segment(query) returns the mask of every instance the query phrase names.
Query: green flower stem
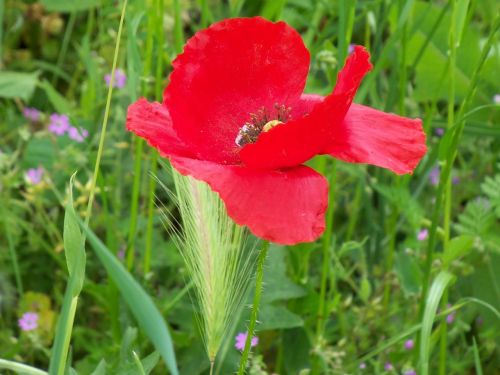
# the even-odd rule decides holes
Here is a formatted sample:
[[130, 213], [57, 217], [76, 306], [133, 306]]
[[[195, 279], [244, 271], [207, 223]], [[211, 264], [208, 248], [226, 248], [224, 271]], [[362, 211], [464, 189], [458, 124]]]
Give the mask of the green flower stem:
[[[455, 0], [451, 1], [452, 7], [452, 11], [451, 24], [449, 36], [449, 46], [450, 50], [449, 63], [450, 65], [448, 70], [450, 78], [448, 97], [448, 107], [447, 130], [451, 129], [454, 123], [455, 105], [455, 76], [456, 54], [456, 48], [455, 23], [457, 8]], [[443, 248], [445, 252], [447, 251], [450, 235], [451, 211], [452, 188], [451, 179], [451, 174], [447, 174], [445, 182], [444, 210], [443, 231], [444, 229], [443, 243]], [[446, 375], [447, 345], [447, 336], [448, 332], [446, 319], [441, 322], [440, 330], [439, 349], [439, 375]], [[445, 289], [441, 303], [442, 308], [445, 308], [448, 302], [448, 289]], [[446, 265], [443, 267], [446, 272]]]
[[238, 372], [238, 375], [244, 375], [251, 347], [251, 341], [254, 335], [255, 329], [261, 297], [262, 289], [263, 276], [264, 264], [267, 254], [269, 247], [269, 242], [264, 240], [258, 259], [256, 275], [255, 293], [252, 308], [250, 323], [248, 329], [247, 336], [244, 349], [242, 355]]
[[12, 361], [4, 360], [5, 359], [0, 359], [0, 369], [4, 369], [27, 375], [47, 375], [47, 372], [38, 369], [33, 367]]
[[18, 260], [16, 251], [10, 230], [9, 229], [5, 214], [2, 211], [3, 225], [6, 236], [11, 259], [16, 282], [16, 285], [19, 295], [24, 295], [23, 288], [23, 284]]
[[[326, 228], [322, 243], [322, 257], [323, 257], [321, 278], [319, 302], [317, 316], [316, 339], [317, 343], [319, 343], [324, 333], [326, 310], [325, 312], [326, 289], [330, 267], [330, 258], [332, 239], [332, 227], [334, 212], [334, 195], [336, 175], [336, 164], [334, 160], [327, 160], [327, 169], [329, 163], [331, 168], [329, 174], [328, 172], [330, 186], [329, 193], [329, 206], [326, 215]], [[336, 281], [332, 284], [336, 287]]]

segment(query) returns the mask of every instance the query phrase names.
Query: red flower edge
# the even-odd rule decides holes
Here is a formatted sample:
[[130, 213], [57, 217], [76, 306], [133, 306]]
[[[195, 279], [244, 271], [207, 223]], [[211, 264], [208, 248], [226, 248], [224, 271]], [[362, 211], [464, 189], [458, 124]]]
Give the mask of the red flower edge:
[[[224, 202], [228, 213], [236, 223], [247, 226], [256, 236], [281, 244], [315, 241], [325, 229], [324, 215], [328, 204], [328, 185], [326, 179], [310, 168], [302, 164], [316, 155], [327, 154], [347, 162], [371, 164], [389, 169], [398, 174], [411, 173], [426, 152], [425, 137], [420, 119], [410, 119], [352, 103], [362, 79], [371, 68], [368, 51], [358, 45], [339, 74], [336, 86], [331, 94], [325, 97], [302, 94], [309, 67], [309, 54], [297, 32], [283, 22], [275, 23], [256, 17], [223, 20], [197, 33], [187, 42], [183, 53], [173, 62], [174, 69], [164, 93], [163, 103], [151, 103], [142, 98], [130, 106], [127, 115], [127, 129], [144, 138], [165, 157], [169, 158], [172, 164], [180, 173], [207, 182]], [[255, 135], [247, 131], [265, 123], [275, 125]], [[242, 135], [252, 140], [239, 146]]]

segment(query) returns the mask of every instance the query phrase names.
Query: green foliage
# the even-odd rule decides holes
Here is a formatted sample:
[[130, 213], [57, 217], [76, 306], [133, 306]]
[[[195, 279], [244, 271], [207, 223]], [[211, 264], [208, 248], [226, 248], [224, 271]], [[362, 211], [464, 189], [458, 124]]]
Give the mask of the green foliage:
[[[337, 162], [332, 170], [321, 157], [307, 163], [324, 173], [331, 186], [331, 225], [319, 242], [288, 247], [271, 245], [265, 264], [263, 292], [256, 330], [259, 342], [250, 355], [248, 369], [253, 374], [384, 374], [387, 361], [401, 374], [420, 365], [431, 374], [494, 374], [500, 366], [498, 354], [500, 323], [500, 142], [498, 94], [499, 48], [484, 49], [497, 28], [497, 1], [365, 1], [157, 0], [128, 2], [122, 37], [118, 33], [122, 1], [0, 0], [0, 297], [0, 368], [2, 374], [24, 373], [42, 375], [53, 361], [68, 374], [206, 374], [210, 371], [205, 352], [219, 349], [213, 374], [235, 373], [242, 353], [234, 348], [236, 334], [246, 331], [253, 291], [246, 286], [251, 282], [257, 240], [230, 222], [220, 201], [202, 185], [203, 205], [184, 199], [183, 207], [170, 192], [176, 189], [169, 166], [157, 166], [157, 156], [123, 129], [128, 105], [139, 96], [160, 101], [175, 57], [195, 31], [229, 16], [261, 16], [290, 23], [302, 36], [312, 56], [306, 92], [329, 94], [351, 43], [365, 45], [372, 55], [373, 71], [365, 78], [355, 101], [404, 116], [423, 118], [429, 152], [412, 176], [397, 177], [377, 168]], [[87, 129], [90, 135], [82, 144], [48, 132], [51, 113], [67, 114], [73, 126]], [[196, 261], [183, 262], [190, 248], [199, 255], [216, 254], [218, 263], [203, 263], [216, 271], [213, 285], [223, 292], [208, 292], [208, 277], [193, 278]], [[429, 181], [429, 171], [438, 164], [442, 173], [458, 145], [451, 172], [458, 180], [440, 190]], [[103, 77], [111, 72], [113, 63], [127, 73], [127, 87], [109, 92]], [[193, 210], [204, 213], [213, 242], [203, 248]], [[23, 332], [17, 322], [28, 311], [39, 315], [37, 328]], [[43, 181], [33, 185], [26, 175], [28, 168], [43, 167]], [[21, 113], [26, 106], [41, 110], [40, 121], [27, 120]], [[74, 171], [74, 198], [63, 199], [67, 183]], [[433, 247], [416, 233], [436, 231]], [[83, 217], [90, 221], [85, 235], [76, 224]], [[435, 218], [431, 214], [440, 198], [449, 203], [440, 206]], [[87, 235], [90, 252], [85, 260], [83, 237]], [[426, 297], [421, 294], [427, 279], [432, 286]], [[463, 110], [460, 105], [468, 93], [474, 93]], [[416, 346], [410, 350], [403, 345], [411, 338]], [[166, 212], [168, 229], [163, 228], [161, 217]], [[445, 136], [437, 136], [436, 128], [445, 128]], [[230, 246], [239, 249], [237, 253], [222, 251]], [[452, 130], [464, 123], [463, 133]], [[486, 62], [478, 70], [483, 52]], [[107, 132], [101, 126], [104, 112]], [[164, 183], [162, 189], [152, 175]]]
[[25, 73], [6, 71], [0, 71], [0, 98], [19, 98], [27, 101], [31, 98], [38, 82], [38, 73]]

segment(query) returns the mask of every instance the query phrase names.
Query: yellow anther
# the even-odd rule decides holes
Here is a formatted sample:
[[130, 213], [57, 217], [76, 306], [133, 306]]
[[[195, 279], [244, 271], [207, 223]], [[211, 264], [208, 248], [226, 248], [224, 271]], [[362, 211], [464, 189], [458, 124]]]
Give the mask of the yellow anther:
[[278, 120], [273, 120], [266, 123], [263, 128], [263, 132], [267, 132], [268, 131], [274, 127], [280, 124], [283, 124], [283, 122]]

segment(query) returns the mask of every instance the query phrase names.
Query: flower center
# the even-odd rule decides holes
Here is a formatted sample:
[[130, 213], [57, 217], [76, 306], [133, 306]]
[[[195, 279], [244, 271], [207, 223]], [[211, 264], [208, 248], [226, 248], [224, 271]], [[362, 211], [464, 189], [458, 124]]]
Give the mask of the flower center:
[[241, 127], [235, 140], [236, 145], [242, 147], [250, 143], [255, 143], [262, 132], [266, 132], [278, 125], [284, 123], [290, 119], [291, 108], [276, 103], [272, 111], [270, 111], [263, 107], [255, 113], [250, 114], [250, 120], [248, 121]]

